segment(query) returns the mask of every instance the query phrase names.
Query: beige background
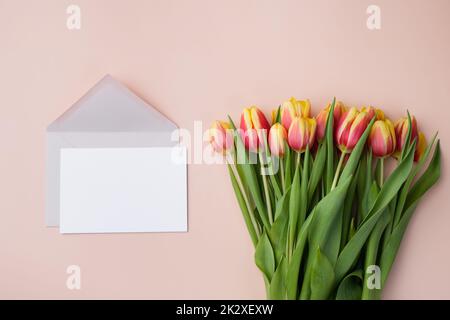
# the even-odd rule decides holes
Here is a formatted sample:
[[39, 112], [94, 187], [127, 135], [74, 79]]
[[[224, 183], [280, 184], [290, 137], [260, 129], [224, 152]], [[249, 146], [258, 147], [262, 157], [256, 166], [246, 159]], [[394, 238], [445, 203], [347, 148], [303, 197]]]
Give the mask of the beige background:
[[[195, 120], [202, 120], [206, 127], [214, 118], [224, 118], [227, 113], [237, 118], [242, 107], [256, 103], [267, 111], [292, 95], [311, 98], [315, 113], [334, 95], [352, 105], [372, 104], [384, 108], [393, 119], [410, 109], [428, 136], [439, 129], [443, 151], [443, 171], [440, 183], [419, 207], [410, 225], [384, 295], [388, 299], [419, 298], [450, 298], [450, 227], [449, 182], [447, 168], [450, 131], [449, 118], [450, 84], [450, 0], [389, 0], [277, 1], [273, 0], [193, 1], [121, 1], [101, 0], [47, 1], [0, 0], [0, 204], [0, 298], [264, 298], [263, 281], [253, 262], [252, 247], [232, 191], [225, 166], [193, 165], [189, 166], [189, 234], [62, 235], [57, 230], [44, 227], [44, 173], [45, 128], [105, 74], [110, 73], [158, 108], [181, 127], [192, 129]], [[82, 27], [79, 32], [66, 29], [66, 7], [72, 3], [78, 4], [82, 11]], [[66, 288], [66, 266], [78, 264], [82, 270], [82, 290], [72, 292]], [[381, 6], [382, 30], [372, 32], [366, 28], [366, 8], [370, 3]]]

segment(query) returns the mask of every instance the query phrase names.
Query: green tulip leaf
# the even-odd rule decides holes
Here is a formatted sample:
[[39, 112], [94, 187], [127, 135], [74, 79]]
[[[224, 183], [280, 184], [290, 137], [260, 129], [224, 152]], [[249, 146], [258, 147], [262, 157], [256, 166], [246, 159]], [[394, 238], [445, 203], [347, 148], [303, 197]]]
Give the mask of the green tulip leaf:
[[384, 249], [380, 260], [381, 262], [380, 267], [382, 271], [382, 284], [384, 284], [388, 276], [395, 259], [397, 253], [402, 239], [408, 224], [415, 210], [420, 199], [438, 180], [440, 176], [441, 159], [440, 158], [440, 145], [438, 139], [432, 159], [428, 167], [421, 177], [416, 183], [417, 187], [416, 189], [412, 188], [406, 202], [405, 210], [397, 226], [395, 226]]
[[322, 178], [325, 165], [326, 157], [326, 144], [322, 143], [319, 147], [316, 157], [313, 162], [311, 171], [311, 175], [309, 180], [308, 189], [308, 202], [311, 200], [317, 187], [319, 183]]
[[256, 231], [254, 227], [250, 216], [250, 212], [248, 210], [242, 193], [239, 187], [235, 176], [229, 165], [229, 172], [233, 188], [240, 208], [244, 218], [245, 223], [249, 232], [253, 244], [256, 248], [258, 241], [257, 229]]
[[418, 163], [413, 169], [403, 187], [400, 193], [395, 210], [394, 220], [393, 224], [395, 227], [398, 223], [401, 217], [407, 197], [409, 193], [411, 185], [414, 179], [418, 172], [420, 172], [427, 160], [431, 150], [434, 145], [436, 140], [437, 134], [435, 134], [431, 142], [427, 147], [424, 153], [420, 159]]
[[308, 217], [300, 230], [295, 249], [290, 260], [287, 273], [287, 281], [286, 285], [287, 289], [287, 298], [291, 300], [297, 299], [298, 284], [299, 280], [299, 275], [301, 263], [308, 235], [309, 227], [315, 213], [314, 214], [314, 210]]
[[275, 123], [281, 123], [281, 105], [279, 105], [277, 109], [275, 121], [277, 122]]
[[274, 192], [274, 194], [277, 200], [281, 198], [282, 196], [282, 192], [278, 183], [277, 178], [275, 174], [270, 174], [269, 176], [271, 185]]
[[286, 257], [282, 256], [279, 264], [274, 274], [271, 282], [269, 292], [270, 290], [270, 299], [275, 300], [282, 300], [286, 299], [286, 282], [287, 266]]
[[[315, 250], [320, 247], [322, 248], [326, 247], [326, 243], [331, 233], [334, 233], [342, 225], [337, 225], [337, 221], [339, 221], [339, 216], [342, 212], [343, 204], [353, 176], [349, 176], [346, 181], [334, 189], [319, 202], [315, 208], [315, 215], [310, 227], [309, 238], [310, 249]], [[335, 244], [333, 252], [325, 252], [330, 259], [332, 263], [334, 263], [339, 252], [340, 239], [337, 244]]]
[[334, 270], [333, 266], [328, 259], [321, 251], [319, 247], [316, 252], [315, 258], [312, 263], [311, 282], [311, 300], [323, 300], [328, 298], [333, 287], [335, 279]]
[[336, 278], [339, 282], [343, 278], [355, 263], [358, 258], [365, 243], [373, 229], [384, 212], [386, 207], [395, 196], [407, 178], [411, 170], [414, 158], [414, 144], [413, 144], [404, 160], [402, 160], [398, 166], [386, 181], [378, 195], [370, 211], [367, 215], [356, 232], [344, 248], [338, 257], [335, 269], [336, 273]]
[[417, 181], [411, 189], [407, 197], [406, 202], [406, 209], [419, 199], [436, 183], [440, 176], [440, 160], [441, 156], [440, 149], [440, 142], [438, 139], [436, 146], [433, 157], [427, 169]]
[[273, 250], [267, 234], [264, 232], [259, 240], [255, 250], [255, 262], [257, 266], [267, 278], [270, 282], [271, 281], [275, 268], [275, 258]]
[[356, 196], [356, 189], [359, 182], [359, 178], [360, 174], [362, 161], [357, 169], [355, 178], [352, 180], [344, 202], [341, 225], [342, 225], [340, 234], [336, 234], [336, 238], [340, 238], [340, 249], [342, 249], [348, 241], [351, 221], [352, 217], [352, 212], [354, 204], [354, 200]]
[[[342, 219], [342, 208], [345, 197], [351, 181], [353, 177], [349, 176], [347, 181], [334, 189], [319, 202], [314, 208], [307, 220], [311, 217], [311, 224], [308, 231], [309, 247], [309, 254], [308, 261], [313, 261], [315, 252], [322, 247], [327, 251], [323, 252], [331, 259], [331, 264], [334, 264], [339, 253], [340, 241], [336, 239], [334, 230], [341, 230], [340, 220]], [[310, 295], [310, 284], [312, 273], [312, 266], [310, 262], [306, 267], [302, 286], [300, 299], [307, 299]]]
[[379, 211], [386, 207], [397, 194], [408, 177], [412, 169], [413, 165], [415, 146], [415, 141], [409, 148], [409, 150], [406, 156], [399, 164], [391, 174], [386, 181], [380, 191], [375, 202], [370, 206], [369, 213], [366, 215], [365, 220], [372, 214]]
[[[371, 233], [367, 241], [365, 253], [365, 266], [364, 270], [367, 270], [368, 267], [372, 265], [378, 265], [377, 259], [379, 252], [380, 241], [383, 233], [386, 227], [391, 220], [392, 216], [390, 210], [390, 206], [388, 206], [384, 209], [387, 213], [383, 212], [379, 220], [374, 228]], [[379, 300], [380, 290], [376, 289], [369, 289], [368, 286], [364, 286], [362, 293], [362, 299], [367, 300]], [[379, 193], [379, 188], [377, 182], [373, 181], [369, 196], [369, 203], [374, 203]], [[370, 274], [365, 273], [364, 283], [367, 283], [367, 278]]]
[[338, 287], [336, 296], [336, 300], [361, 300], [363, 281], [362, 270], [358, 270], [351, 273], [344, 278], [341, 282]]
[[381, 278], [381, 283], [383, 287], [389, 274], [393, 264], [407, 226], [412, 215], [417, 207], [417, 203], [415, 203], [406, 210], [398, 225], [394, 228], [392, 233], [389, 238], [389, 239], [382, 252], [380, 260]]
[[287, 238], [287, 234], [289, 214], [289, 209], [290, 187], [278, 202], [275, 213], [275, 220], [273, 224], [269, 233], [269, 237], [273, 247], [277, 263], [278, 264], [282, 255], [285, 253]]
[[336, 98], [333, 98], [328, 115], [326, 125], [325, 133], [326, 153], [327, 153], [326, 160], [326, 172], [325, 181], [326, 193], [330, 192], [335, 171], [334, 158], [334, 135], [333, 137], [334, 129], [334, 110], [335, 106]]
[[283, 160], [285, 164], [284, 166], [285, 172], [284, 171], [285, 179], [284, 177], [285, 183], [285, 189], [286, 189], [291, 185], [292, 181], [292, 174], [291, 176], [292, 168], [292, 158], [291, 154], [293, 153], [289, 146], [288, 146], [287, 142], [283, 142], [285, 143], [285, 147], [286, 153], [284, 156]]
[[304, 159], [302, 172], [302, 176], [300, 188], [300, 198], [299, 211], [298, 226], [297, 230], [300, 230], [301, 226], [304, 222], [306, 218], [306, 214], [308, 203], [308, 188], [309, 170], [310, 170], [309, 166], [310, 156], [309, 148], [308, 146], [304, 155]]

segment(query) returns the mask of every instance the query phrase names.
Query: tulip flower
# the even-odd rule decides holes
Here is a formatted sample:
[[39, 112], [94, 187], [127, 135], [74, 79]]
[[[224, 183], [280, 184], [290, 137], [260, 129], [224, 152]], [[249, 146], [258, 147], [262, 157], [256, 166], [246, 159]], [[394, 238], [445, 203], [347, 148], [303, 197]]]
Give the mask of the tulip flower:
[[270, 129], [270, 125], [265, 116], [261, 110], [254, 106], [252, 107], [244, 109], [241, 115], [240, 127], [242, 131], [243, 137], [244, 142], [247, 149], [254, 152], [258, 152], [258, 148], [264, 148], [265, 137], [267, 137], [268, 130]]
[[347, 153], [351, 152], [364, 132], [368, 125], [371, 119], [368, 113], [364, 111], [359, 111], [354, 107], [347, 111], [340, 117], [339, 122], [336, 128], [335, 135], [335, 139], [337, 144], [339, 148], [343, 153]]
[[425, 135], [424, 136], [423, 132], [419, 132], [418, 134], [418, 138], [415, 152], [414, 161], [419, 161], [425, 151], [426, 147], [427, 147], [427, 143]]
[[226, 122], [222, 121], [214, 121], [211, 127], [208, 131], [208, 140], [215, 152], [219, 153], [224, 154], [228, 153], [233, 147], [234, 143], [233, 134], [230, 124]]
[[[402, 151], [404, 147], [406, 140], [409, 127], [409, 122], [407, 117], [403, 117], [396, 122], [394, 126], [397, 141], [396, 146], [396, 152], [394, 153], [394, 157], [398, 158]], [[411, 116], [411, 126], [412, 124], [411, 133], [411, 137], [410, 139], [411, 143], [418, 137], [418, 133], [417, 124], [416, 120], [414, 116]]]
[[369, 140], [369, 147], [371, 148], [372, 152], [375, 157], [384, 158], [392, 154], [396, 149], [396, 139], [395, 132], [393, 124], [388, 118], [384, 120], [379, 120], [375, 121], [371, 129]]
[[294, 150], [300, 153], [304, 152], [309, 145], [310, 149], [313, 145], [315, 138], [317, 124], [315, 118], [295, 117], [292, 122], [288, 132], [288, 142], [290, 147]]
[[380, 109], [370, 106], [368, 107], [362, 107], [361, 110], [363, 112], [367, 112], [370, 120], [375, 116], [376, 118], [376, 120], [384, 120], [385, 118], [384, 112]]
[[286, 130], [281, 124], [277, 123], [275, 123], [271, 128], [269, 132], [269, 136], [268, 138], [271, 154], [279, 157], [283, 157], [285, 152], [285, 143], [287, 140], [287, 134]]
[[[329, 112], [330, 108], [331, 108], [331, 104], [328, 104], [327, 108], [322, 109], [316, 117], [317, 125], [317, 139], [318, 141], [322, 141], [325, 134], [326, 125]], [[335, 105], [334, 110], [333, 127], [335, 128], [342, 114], [346, 111], [346, 107], [344, 106], [342, 102], [338, 101]]]
[[303, 117], [308, 118], [310, 117], [311, 107], [309, 100], [296, 100], [294, 97], [289, 100], [284, 102], [281, 107], [281, 122], [285, 129], [289, 130], [292, 122], [295, 117]]

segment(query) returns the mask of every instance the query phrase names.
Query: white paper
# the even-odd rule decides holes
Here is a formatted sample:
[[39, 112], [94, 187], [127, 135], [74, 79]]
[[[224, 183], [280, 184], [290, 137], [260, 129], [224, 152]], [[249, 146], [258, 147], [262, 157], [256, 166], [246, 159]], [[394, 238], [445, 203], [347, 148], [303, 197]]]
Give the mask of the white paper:
[[160, 147], [156, 148], [61, 148], [60, 181], [60, 233], [98, 233], [121, 232], [180, 232], [187, 231], [187, 193], [186, 152], [185, 148], [175, 147]]
[[172, 132], [178, 128], [174, 123], [118, 81], [107, 75], [93, 87], [65, 112], [47, 127], [46, 192], [46, 199], [45, 222], [48, 227], [59, 227], [60, 223], [60, 152], [62, 148], [126, 148], [171, 147], [177, 145], [177, 141], [172, 140]]

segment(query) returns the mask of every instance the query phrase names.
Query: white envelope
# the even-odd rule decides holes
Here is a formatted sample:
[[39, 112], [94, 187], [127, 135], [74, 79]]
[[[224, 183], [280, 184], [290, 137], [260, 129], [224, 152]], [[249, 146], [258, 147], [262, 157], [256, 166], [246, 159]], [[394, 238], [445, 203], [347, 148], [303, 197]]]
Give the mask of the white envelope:
[[[65, 113], [47, 127], [47, 156], [46, 167], [47, 181], [46, 204], [46, 225], [50, 227], [60, 227], [60, 215], [69, 218], [64, 222], [73, 221], [73, 226], [65, 222], [65, 229], [67, 233], [104, 232], [187, 231], [187, 206], [186, 159], [178, 160], [177, 169], [167, 162], [168, 149], [173, 149], [179, 142], [172, 140], [172, 132], [178, 128], [175, 124], [110, 76], [105, 76]], [[94, 167], [109, 157], [121, 157], [121, 149], [124, 159], [121, 163], [114, 159], [110, 162], [117, 166], [109, 171], [123, 175], [129, 167], [136, 169], [131, 176], [138, 180], [137, 170], [148, 170], [138, 158], [147, 157], [154, 167], [159, 167], [162, 175], [169, 179], [171, 186], [158, 187], [156, 179], [149, 179], [155, 172], [144, 172], [141, 183], [137, 181], [127, 188], [136, 188], [134, 192], [128, 192], [125, 198], [121, 197], [120, 201], [112, 197], [102, 205], [102, 201], [96, 201], [94, 210], [80, 195], [81, 203], [74, 209], [78, 193], [82, 194], [80, 184], [91, 185], [96, 183], [99, 197], [116, 194], [122, 190], [107, 190], [108, 184], [106, 180], [102, 188], [101, 170]], [[153, 191], [148, 193], [148, 201], [142, 201], [138, 210], [132, 201], [136, 201], [134, 194], [146, 194], [142, 188], [149, 188]], [[167, 206], [162, 208], [159, 201], [155, 208], [153, 199], [167, 199]], [[67, 169], [63, 178], [61, 175], [61, 155], [65, 158], [63, 167]], [[91, 170], [93, 175], [82, 175], [84, 168]], [[61, 203], [61, 186], [65, 191], [64, 204]], [[115, 202], [122, 211], [111, 212]], [[111, 225], [107, 218], [109, 214], [117, 220]], [[92, 162], [83, 167], [80, 163], [91, 158]], [[79, 171], [78, 175], [67, 175], [71, 171]], [[94, 188], [90, 197], [97, 200]], [[152, 152], [161, 156], [151, 156]], [[175, 187], [177, 193], [170, 192]], [[93, 153], [88, 154], [90, 148]]]

